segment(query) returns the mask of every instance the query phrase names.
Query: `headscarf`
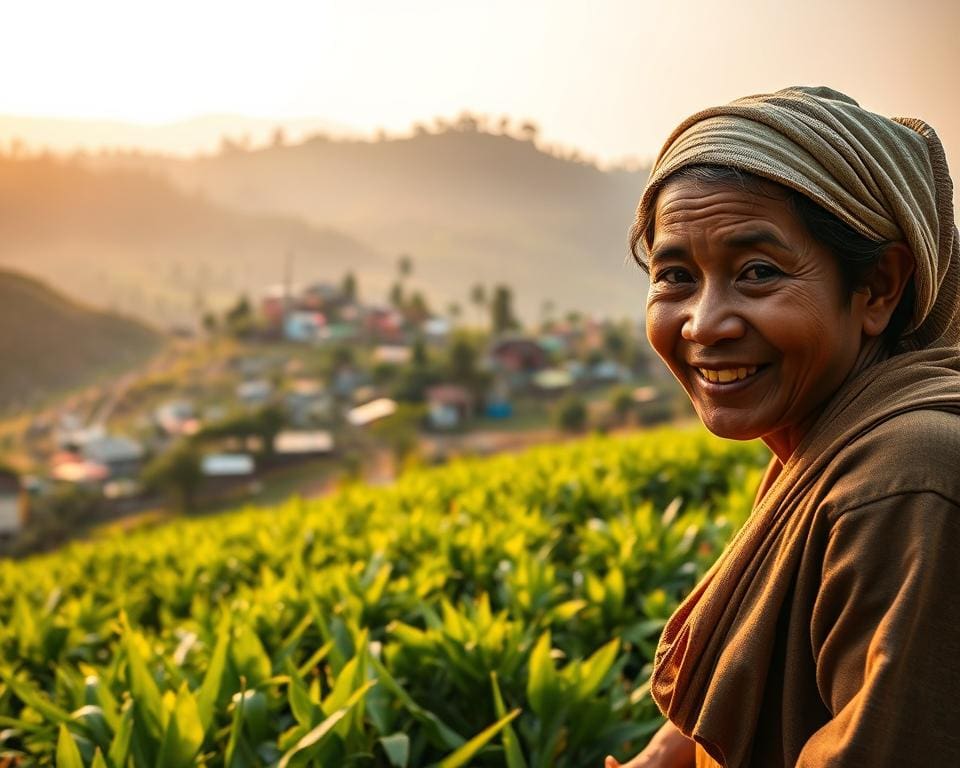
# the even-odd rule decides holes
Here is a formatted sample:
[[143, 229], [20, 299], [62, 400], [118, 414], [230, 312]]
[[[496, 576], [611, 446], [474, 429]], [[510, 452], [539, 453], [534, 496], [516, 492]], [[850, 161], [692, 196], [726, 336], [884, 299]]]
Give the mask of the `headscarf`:
[[744, 97], [724, 106], [703, 110], [683, 121], [666, 142], [654, 165], [637, 209], [637, 227], [646, 233], [658, 190], [671, 174], [686, 166], [706, 164], [734, 167], [791, 188], [813, 200], [860, 233], [875, 241], [905, 241], [916, 258], [914, 315], [899, 343], [899, 350], [960, 344], [960, 242], [954, 220], [952, 185], [942, 144], [931, 126], [915, 118], [886, 118], [861, 108], [852, 98], [828, 88], [791, 87], [772, 94]]

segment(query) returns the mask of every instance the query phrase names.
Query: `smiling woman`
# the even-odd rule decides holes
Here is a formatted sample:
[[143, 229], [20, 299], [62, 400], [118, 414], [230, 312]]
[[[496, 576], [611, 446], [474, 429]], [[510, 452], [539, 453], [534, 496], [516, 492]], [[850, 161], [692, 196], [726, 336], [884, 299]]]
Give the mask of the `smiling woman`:
[[952, 186], [941, 145], [932, 129], [919, 120], [881, 118], [831, 89], [792, 88], [698, 113], [680, 125], [662, 150], [642, 196], [630, 240], [635, 255], [651, 277], [646, 316], [649, 342], [685, 389], [704, 424], [720, 437], [763, 440], [774, 453], [748, 522], [666, 625], [657, 650], [650, 692], [669, 721], [628, 768], [960, 765], [960, 738], [955, 727], [955, 692], [960, 684], [960, 483], [960, 250], [952, 209]]

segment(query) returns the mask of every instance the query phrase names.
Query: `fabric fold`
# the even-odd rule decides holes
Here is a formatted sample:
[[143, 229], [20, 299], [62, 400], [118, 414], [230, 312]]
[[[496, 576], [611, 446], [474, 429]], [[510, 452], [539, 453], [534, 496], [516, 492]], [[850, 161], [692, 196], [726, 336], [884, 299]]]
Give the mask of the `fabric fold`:
[[941, 347], [900, 354], [869, 368], [842, 386], [785, 466], [773, 459], [753, 512], [719, 558], [666, 624], [657, 650], [651, 684], [652, 696], [665, 715], [723, 766], [748, 766], [768, 684], [778, 684], [768, 678], [782, 629], [777, 620], [790, 603], [812, 541], [823, 537], [831, 509], [837, 506], [836, 487], [842, 487], [850, 466], [844, 458], [857, 450], [857, 442], [888, 421], [915, 411], [938, 411], [960, 416], [960, 351]]

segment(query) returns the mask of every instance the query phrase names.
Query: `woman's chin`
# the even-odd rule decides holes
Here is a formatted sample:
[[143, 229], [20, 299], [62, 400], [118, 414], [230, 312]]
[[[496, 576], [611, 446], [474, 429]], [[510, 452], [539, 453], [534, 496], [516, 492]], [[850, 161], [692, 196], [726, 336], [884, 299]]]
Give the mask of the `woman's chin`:
[[725, 439], [746, 441], [759, 438], [766, 432], [742, 411], [730, 413], [716, 410], [704, 411], [694, 406], [703, 424], [712, 434]]

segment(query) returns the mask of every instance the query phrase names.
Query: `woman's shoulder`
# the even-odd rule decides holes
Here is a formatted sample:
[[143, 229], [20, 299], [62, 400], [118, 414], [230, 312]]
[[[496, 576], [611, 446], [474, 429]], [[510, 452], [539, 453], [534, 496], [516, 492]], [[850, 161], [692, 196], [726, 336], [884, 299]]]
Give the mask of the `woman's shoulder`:
[[929, 495], [930, 499], [942, 498], [945, 504], [960, 505], [960, 413], [940, 410], [920, 409], [898, 414], [879, 424], [846, 447], [836, 459], [830, 480], [830, 506], [838, 513], [896, 496]]

